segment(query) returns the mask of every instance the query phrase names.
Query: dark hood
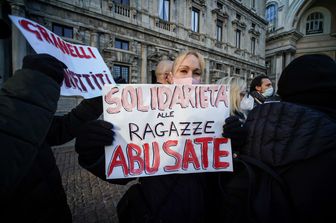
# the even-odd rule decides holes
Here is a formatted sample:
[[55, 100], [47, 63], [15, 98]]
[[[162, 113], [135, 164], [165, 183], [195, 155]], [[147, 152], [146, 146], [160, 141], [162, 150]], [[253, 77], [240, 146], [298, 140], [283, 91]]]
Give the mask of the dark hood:
[[334, 60], [327, 55], [313, 54], [311, 55], [307, 55], [301, 56], [293, 60], [283, 71], [278, 82], [278, 93], [283, 101], [300, 104], [315, 108], [324, 112], [328, 113], [336, 119], [335, 113], [336, 109], [336, 104], [332, 100], [336, 92], [336, 64]]

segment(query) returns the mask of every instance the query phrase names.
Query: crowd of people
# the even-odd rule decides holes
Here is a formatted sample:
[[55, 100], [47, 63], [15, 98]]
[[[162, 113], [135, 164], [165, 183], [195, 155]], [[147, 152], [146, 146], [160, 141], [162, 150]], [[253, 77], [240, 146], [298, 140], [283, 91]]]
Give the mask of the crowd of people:
[[[23, 61], [23, 65], [0, 89], [0, 198], [2, 219], [11, 219], [12, 223], [24, 219], [28, 222], [72, 222], [71, 213], [67, 203], [59, 172], [50, 146], [62, 144], [76, 138], [75, 149], [78, 154], [78, 161], [81, 166], [103, 180], [113, 184], [126, 184], [131, 181], [137, 180], [122, 197], [117, 208], [120, 223], [131, 222], [218, 222], [270, 222], [327, 222], [335, 220], [336, 178], [334, 171], [336, 167], [336, 105], [332, 98], [336, 90], [336, 62], [327, 56], [317, 54], [301, 56], [295, 59], [284, 69], [278, 82], [276, 95], [269, 77], [264, 75], [254, 78], [248, 91], [246, 80], [235, 77], [225, 77], [216, 83], [230, 85], [230, 115], [223, 124], [223, 137], [231, 139], [233, 152], [234, 172], [174, 174], [140, 178], [114, 179], [106, 179], [104, 147], [112, 144], [114, 139], [113, 123], [98, 119], [103, 110], [101, 97], [83, 100], [78, 106], [64, 116], [55, 116], [65, 65], [60, 61], [47, 54], [27, 55]], [[201, 84], [205, 70], [204, 58], [199, 52], [188, 51], [179, 55], [174, 61], [164, 60], [159, 63], [156, 70], [157, 84]]]

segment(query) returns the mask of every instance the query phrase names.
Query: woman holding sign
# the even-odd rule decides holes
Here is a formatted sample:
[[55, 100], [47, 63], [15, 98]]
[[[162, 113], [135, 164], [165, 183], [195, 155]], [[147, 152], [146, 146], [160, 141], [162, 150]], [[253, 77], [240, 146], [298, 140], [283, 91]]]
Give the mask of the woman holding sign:
[[[118, 215], [120, 223], [127, 222], [191, 222], [196, 223], [207, 222], [208, 217], [207, 202], [207, 181], [203, 172], [196, 174], [174, 174], [140, 178], [138, 184], [132, 185], [118, 204]], [[76, 141], [76, 150], [79, 155], [79, 161], [80, 165], [102, 179], [112, 183], [121, 184], [125, 184], [133, 179], [106, 180], [105, 171], [105, 167], [104, 146], [112, 144], [114, 134], [110, 123], [102, 121], [93, 121], [83, 128]], [[173, 69], [171, 74], [175, 84], [199, 84], [204, 70], [204, 59], [202, 55], [196, 52], [185, 52], [177, 57], [173, 65]]]
[[205, 65], [204, 59], [202, 55], [196, 52], [194, 52], [190, 51], [182, 54], [177, 57], [174, 62], [172, 72], [171, 74], [173, 77], [174, 84], [200, 84], [201, 82], [201, 75], [203, 74]]

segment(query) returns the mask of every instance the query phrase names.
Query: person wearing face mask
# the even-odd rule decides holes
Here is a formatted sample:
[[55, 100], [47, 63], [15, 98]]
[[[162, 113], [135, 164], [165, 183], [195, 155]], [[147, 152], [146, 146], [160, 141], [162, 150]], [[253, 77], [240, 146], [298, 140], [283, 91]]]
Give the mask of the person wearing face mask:
[[230, 85], [230, 113], [231, 117], [233, 115], [239, 117], [240, 120], [244, 121], [249, 111], [253, 109], [253, 97], [248, 94], [247, 91], [246, 87], [246, 83], [243, 79], [235, 77], [226, 77], [221, 79], [220, 79], [215, 83], [218, 84], [223, 84]]
[[[246, 139], [247, 135], [247, 131], [243, 124], [247, 118], [247, 114], [253, 109], [254, 101], [253, 97], [247, 93], [247, 83], [243, 79], [236, 77], [226, 77], [218, 80], [215, 84], [224, 84], [230, 86], [230, 115], [225, 121], [223, 127], [223, 131], [222, 136], [231, 140], [231, 142], [233, 157], [238, 156], [240, 149], [244, 146]], [[220, 183], [218, 182], [225, 182], [228, 177], [229, 180], [233, 173], [223, 172], [213, 173], [208, 174], [207, 179], [207, 184], [210, 192], [208, 195], [211, 202], [207, 203], [211, 206], [208, 217], [209, 215], [208, 222], [217, 222], [221, 217], [223, 213], [223, 207], [225, 207], [227, 202]], [[236, 171], [236, 165], [237, 164], [233, 163], [234, 167], [234, 171]]]
[[250, 85], [250, 94], [254, 99], [254, 107], [256, 107], [258, 105], [263, 104], [266, 100], [267, 99], [273, 96], [274, 92], [274, 90], [272, 86], [272, 83], [268, 76], [262, 75], [255, 77], [252, 81]]
[[[202, 223], [207, 222], [207, 194], [205, 174], [200, 173], [196, 174], [174, 174], [139, 178], [137, 182], [128, 189], [117, 205], [118, 218], [120, 223], [138, 223], [145, 222], [149, 223], [164, 222]], [[78, 154], [79, 164], [86, 169], [103, 180], [115, 184], [125, 184], [137, 178], [117, 179], [107, 180], [105, 174], [105, 160], [104, 147], [112, 144], [114, 133], [112, 129], [113, 124], [100, 120], [100, 123], [89, 123], [83, 127], [76, 140], [75, 149]], [[179, 55], [174, 62], [170, 78], [174, 81], [174, 84], [192, 84], [201, 82], [201, 77], [204, 71], [204, 59], [202, 55], [196, 52], [189, 51]]]
[[[245, 146], [248, 132], [246, 126], [244, 125], [248, 114], [253, 108], [266, 102], [266, 96], [271, 96], [273, 93], [273, 89], [270, 81], [267, 76], [262, 75], [255, 78], [250, 85], [250, 93], [246, 89], [246, 84], [244, 80], [235, 77], [227, 78], [223, 78], [217, 81], [217, 84], [230, 84], [230, 116], [225, 119], [222, 136], [231, 140], [231, 142], [233, 157], [234, 172], [242, 172], [243, 169], [236, 159], [239, 155], [242, 148]], [[209, 188], [211, 188], [212, 194], [210, 199], [212, 206], [212, 214], [208, 215], [212, 217], [211, 221], [214, 222], [218, 219], [231, 219], [227, 222], [236, 222], [235, 217], [230, 215], [231, 209], [240, 209], [241, 207], [231, 202], [228, 198], [226, 188], [222, 188], [226, 181], [230, 181], [234, 174], [235, 173], [215, 173], [209, 176], [208, 179]], [[243, 185], [247, 184], [245, 174], [242, 178], [243, 180], [236, 184]]]
[[[232, 147], [234, 151], [238, 151], [244, 143], [246, 135], [246, 131], [243, 127], [243, 123], [246, 121], [247, 114], [253, 107], [253, 98], [247, 94], [246, 87], [246, 83], [243, 79], [234, 77], [226, 77], [218, 80], [215, 84], [225, 84], [230, 85], [230, 116], [225, 120], [225, 124], [223, 126], [223, 137], [230, 138]], [[252, 103], [250, 102], [252, 98]]]
[[[336, 105], [330, 97], [336, 93], [336, 62], [327, 55], [314, 54], [296, 57], [283, 71], [278, 82], [278, 93], [281, 98], [281, 102], [265, 103], [253, 109], [249, 114], [245, 124], [248, 133], [245, 145], [238, 156], [240, 166], [236, 167], [231, 178], [226, 178], [222, 183], [221, 187], [227, 195], [222, 199], [226, 201], [221, 209], [224, 216], [218, 216], [225, 222], [329, 222], [336, 218], [336, 214], [334, 210], [336, 195], [335, 189], [336, 185], [336, 149], [335, 137], [336, 133]], [[245, 161], [249, 158], [249, 163]]]
[[201, 82], [201, 76], [204, 71], [205, 64], [204, 57], [200, 54], [197, 52], [192, 51], [188, 51], [181, 54], [176, 58], [174, 62], [172, 71], [171, 73], [174, 85], [175, 84], [200, 84]]

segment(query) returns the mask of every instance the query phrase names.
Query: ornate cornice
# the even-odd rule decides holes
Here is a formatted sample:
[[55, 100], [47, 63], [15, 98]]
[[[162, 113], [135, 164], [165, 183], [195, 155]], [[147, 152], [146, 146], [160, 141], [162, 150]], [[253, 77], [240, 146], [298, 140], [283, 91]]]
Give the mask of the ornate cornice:
[[214, 8], [211, 12], [214, 14], [217, 14], [217, 18], [220, 19], [224, 20], [224, 21], [228, 20], [229, 16], [227, 12], [222, 10], [218, 8], [215, 9]]
[[237, 19], [233, 20], [232, 22], [234, 29], [238, 29], [237, 28], [241, 29], [245, 29], [247, 25], [243, 22]]
[[281, 39], [288, 38], [296, 42], [298, 40], [302, 37], [303, 37], [303, 34], [300, 32], [296, 30], [290, 30], [292, 31], [282, 32], [278, 34], [275, 34], [266, 38], [266, 43], [269, 42]]
[[255, 36], [255, 37], [259, 37], [260, 36], [260, 32], [253, 28], [249, 29], [248, 33], [249, 33]]

